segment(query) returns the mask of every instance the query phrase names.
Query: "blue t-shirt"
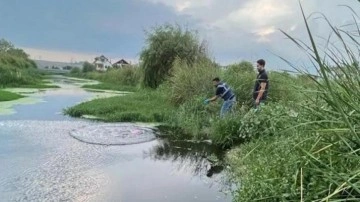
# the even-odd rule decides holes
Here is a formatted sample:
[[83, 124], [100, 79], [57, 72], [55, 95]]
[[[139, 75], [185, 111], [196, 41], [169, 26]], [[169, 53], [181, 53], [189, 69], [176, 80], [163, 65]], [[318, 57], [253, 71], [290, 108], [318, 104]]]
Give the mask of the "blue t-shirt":
[[217, 86], [216, 91], [216, 95], [220, 97], [226, 101], [233, 98], [235, 96], [231, 89], [230, 88], [226, 83], [219, 83]]

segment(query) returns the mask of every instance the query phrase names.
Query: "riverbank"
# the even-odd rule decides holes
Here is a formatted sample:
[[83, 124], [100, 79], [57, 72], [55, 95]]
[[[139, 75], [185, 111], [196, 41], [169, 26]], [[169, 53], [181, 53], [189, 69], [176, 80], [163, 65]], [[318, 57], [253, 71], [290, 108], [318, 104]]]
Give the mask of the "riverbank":
[[81, 87], [86, 89], [103, 90], [108, 90], [119, 91], [130, 92], [134, 92], [138, 90], [138, 88], [134, 86], [130, 86], [116, 85], [109, 83], [101, 83], [97, 84], [90, 84], [84, 85]]

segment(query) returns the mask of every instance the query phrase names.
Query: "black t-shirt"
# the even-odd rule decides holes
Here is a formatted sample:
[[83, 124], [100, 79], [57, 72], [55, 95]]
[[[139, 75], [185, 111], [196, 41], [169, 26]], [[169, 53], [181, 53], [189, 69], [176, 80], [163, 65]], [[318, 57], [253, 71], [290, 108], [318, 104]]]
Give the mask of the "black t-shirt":
[[257, 76], [255, 83], [253, 94], [253, 99], [257, 99], [258, 94], [261, 88], [261, 83], [265, 82], [266, 84], [265, 90], [260, 100], [266, 100], [268, 92], [269, 84], [268, 76], [265, 70], [261, 70]]

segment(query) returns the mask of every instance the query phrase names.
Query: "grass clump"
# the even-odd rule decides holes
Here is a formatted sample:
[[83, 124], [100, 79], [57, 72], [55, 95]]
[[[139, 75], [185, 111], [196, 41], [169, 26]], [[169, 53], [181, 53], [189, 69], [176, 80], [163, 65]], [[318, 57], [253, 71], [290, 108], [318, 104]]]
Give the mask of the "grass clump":
[[98, 99], [83, 103], [69, 108], [65, 110], [65, 114], [75, 117], [80, 117], [84, 115], [92, 115], [98, 117], [104, 121], [113, 122], [162, 122], [166, 120], [169, 116], [174, 107], [168, 104], [165, 96], [155, 91], [140, 91], [138, 92], [122, 96], [111, 97], [111, 98]]
[[3, 101], [9, 101], [19, 99], [25, 97], [21, 95], [16, 93], [9, 92], [4, 90], [0, 90], [0, 102]]

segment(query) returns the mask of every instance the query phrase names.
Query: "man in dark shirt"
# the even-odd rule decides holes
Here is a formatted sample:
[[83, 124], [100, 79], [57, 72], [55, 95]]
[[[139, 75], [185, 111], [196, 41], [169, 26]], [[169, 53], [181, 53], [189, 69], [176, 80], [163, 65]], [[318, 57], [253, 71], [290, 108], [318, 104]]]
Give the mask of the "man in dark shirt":
[[209, 99], [207, 99], [205, 100], [205, 104], [209, 104], [207, 103], [217, 100], [218, 98], [222, 98], [224, 101], [220, 113], [220, 117], [224, 117], [225, 114], [231, 110], [233, 106], [236, 101], [236, 97], [235, 95], [229, 86], [225, 83], [221, 82], [219, 78], [217, 77], [213, 79], [213, 83], [216, 88], [215, 96]]
[[253, 97], [255, 105], [255, 108], [257, 108], [260, 104], [265, 102], [266, 101], [269, 87], [269, 83], [268, 76], [265, 70], [265, 60], [261, 59], [257, 61], [257, 69], [259, 73], [255, 82], [254, 90], [253, 93]]

